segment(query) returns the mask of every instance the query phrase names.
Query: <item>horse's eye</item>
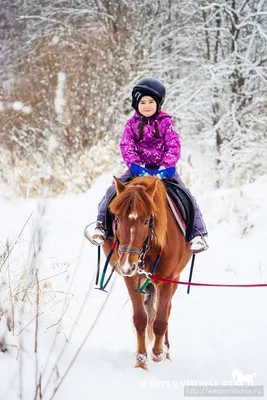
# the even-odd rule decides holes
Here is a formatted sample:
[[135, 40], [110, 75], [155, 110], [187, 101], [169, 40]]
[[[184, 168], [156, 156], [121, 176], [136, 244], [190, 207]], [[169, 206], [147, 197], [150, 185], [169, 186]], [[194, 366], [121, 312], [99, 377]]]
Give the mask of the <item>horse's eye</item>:
[[144, 221], [144, 225], [147, 225], [149, 221], [148, 219]]

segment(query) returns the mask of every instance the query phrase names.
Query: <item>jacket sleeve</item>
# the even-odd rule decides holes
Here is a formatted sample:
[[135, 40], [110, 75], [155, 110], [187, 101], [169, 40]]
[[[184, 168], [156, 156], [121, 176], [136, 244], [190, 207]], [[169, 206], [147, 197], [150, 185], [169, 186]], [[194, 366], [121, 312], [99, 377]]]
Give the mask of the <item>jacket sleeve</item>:
[[171, 119], [170, 119], [167, 126], [166, 127], [165, 138], [164, 149], [165, 147], [164, 156], [162, 160], [161, 165], [167, 168], [171, 167], [175, 167], [177, 163], [180, 158], [180, 147], [181, 149], [180, 139], [178, 133], [173, 130], [173, 123]]
[[131, 127], [128, 123], [126, 123], [120, 144], [121, 153], [124, 160], [124, 161], [130, 170], [130, 168], [132, 163], [141, 164], [141, 160], [139, 155], [137, 153], [135, 143], [134, 133]]

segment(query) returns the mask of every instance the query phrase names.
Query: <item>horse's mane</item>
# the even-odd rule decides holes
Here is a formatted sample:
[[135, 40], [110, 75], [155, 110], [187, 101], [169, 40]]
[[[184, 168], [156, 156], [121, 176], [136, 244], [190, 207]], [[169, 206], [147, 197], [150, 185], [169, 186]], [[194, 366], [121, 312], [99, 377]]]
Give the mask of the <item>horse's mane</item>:
[[109, 206], [111, 213], [125, 216], [126, 214], [135, 213], [144, 218], [151, 215], [154, 215], [155, 221], [155, 230], [157, 243], [162, 249], [164, 246], [166, 237], [167, 223], [167, 203], [165, 187], [160, 179], [149, 176], [136, 178], [127, 185], [124, 190], [114, 198]]

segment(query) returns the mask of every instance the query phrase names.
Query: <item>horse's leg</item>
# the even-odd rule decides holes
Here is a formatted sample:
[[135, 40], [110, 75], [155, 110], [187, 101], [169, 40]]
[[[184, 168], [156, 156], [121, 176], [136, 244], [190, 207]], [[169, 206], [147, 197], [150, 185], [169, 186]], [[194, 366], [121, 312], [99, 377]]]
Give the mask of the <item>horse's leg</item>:
[[[170, 345], [169, 340], [168, 327], [167, 325], [167, 329], [165, 335], [165, 339], [164, 344], [165, 344], [167, 349], [166, 358], [170, 360], [171, 360], [170, 355]], [[172, 285], [173, 287], [173, 292], [171, 298], [171, 300], [174, 294], [177, 289], [178, 285], [174, 284], [176, 285]], [[171, 311], [172, 305], [170, 300], [170, 302], [168, 312], [168, 319], [169, 319]], [[179, 278], [176, 279], [179, 280]]]
[[144, 305], [144, 295], [133, 291], [137, 288], [138, 280], [138, 275], [133, 277], [124, 277], [125, 282], [132, 302], [133, 310], [133, 320], [135, 327], [137, 335], [137, 345], [136, 362], [135, 366], [140, 368], [147, 369], [147, 359], [146, 344], [145, 342], [146, 338], [147, 316]]
[[158, 286], [157, 301], [157, 312], [153, 327], [155, 338], [154, 346], [152, 350], [153, 354], [153, 361], [160, 361], [164, 359], [166, 355], [163, 350], [163, 339], [165, 336], [165, 342], [169, 348], [168, 331], [168, 321], [170, 313], [171, 303], [171, 299], [173, 295], [173, 287], [169, 284], [163, 283]]
[[147, 315], [148, 320], [147, 325], [147, 332], [150, 343], [154, 341], [154, 336], [153, 325], [156, 315], [155, 298], [156, 300], [156, 289], [152, 283], [149, 283], [146, 289], [145, 301], [144, 302], [145, 308]]

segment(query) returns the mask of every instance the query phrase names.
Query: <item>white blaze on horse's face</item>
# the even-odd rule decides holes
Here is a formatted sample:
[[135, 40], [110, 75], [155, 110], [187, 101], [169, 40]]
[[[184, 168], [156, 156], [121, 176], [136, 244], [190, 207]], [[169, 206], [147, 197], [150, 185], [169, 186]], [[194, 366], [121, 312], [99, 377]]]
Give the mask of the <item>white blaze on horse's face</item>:
[[[136, 270], [137, 263], [133, 262], [132, 257], [133, 259], [132, 254], [126, 253], [127, 254], [126, 257], [125, 256], [122, 264], [120, 261], [121, 267], [121, 272], [123, 276], [132, 276], [135, 274]], [[130, 237], [129, 250], [134, 240], [135, 232], [135, 227], [131, 227], [130, 230]]]
[[132, 243], [134, 239], [135, 229], [135, 227], [131, 227], [130, 232], [130, 242]]
[[129, 214], [129, 219], [135, 219], [135, 221], [138, 217], [138, 214], [134, 212], [134, 213]]
[[124, 276], [128, 276], [130, 277], [134, 275], [135, 273], [135, 268], [133, 268], [133, 264], [131, 263], [129, 259], [131, 255], [129, 254], [127, 254], [123, 264], [121, 266], [121, 274]]

